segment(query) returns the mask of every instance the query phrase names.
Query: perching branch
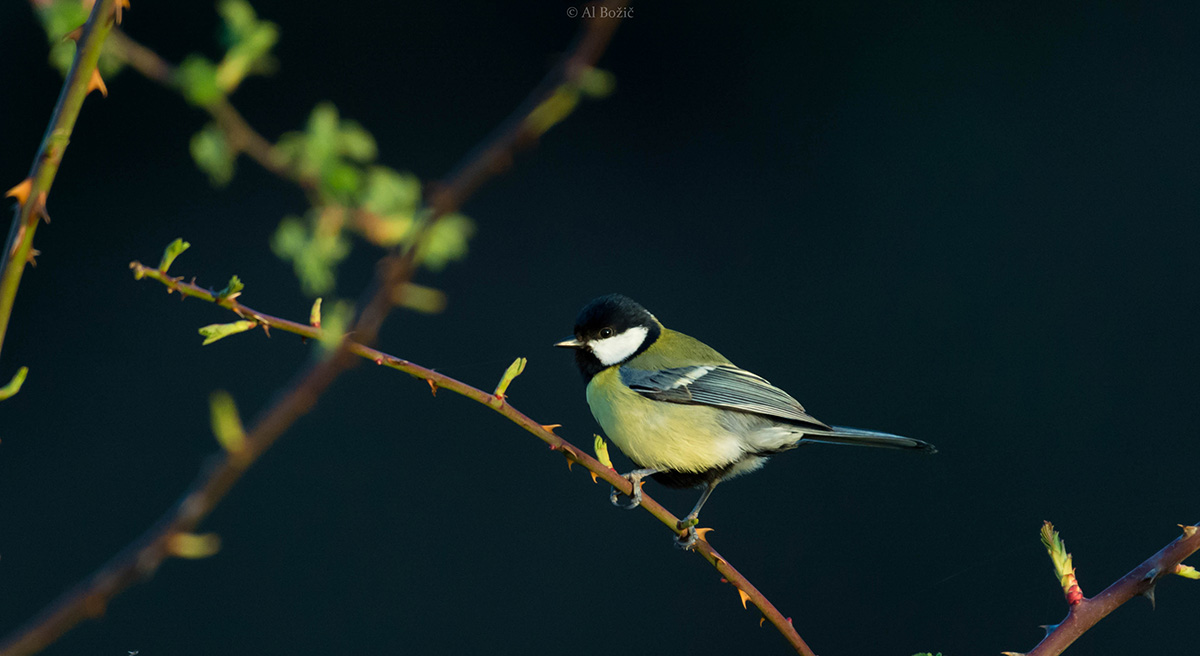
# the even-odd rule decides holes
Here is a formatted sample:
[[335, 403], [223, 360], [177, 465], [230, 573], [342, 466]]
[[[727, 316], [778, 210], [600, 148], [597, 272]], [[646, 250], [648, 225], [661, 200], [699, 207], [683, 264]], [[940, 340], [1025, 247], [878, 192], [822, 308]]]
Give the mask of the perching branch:
[[[101, 49], [114, 24], [120, 22], [123, 8], [128, 6], [128, 0], [102, 0], [94, 4], [88, 20], [79, 30], [68, 37], [76, 40], [76, 54], [65, 80], [48, 127], [27, 178], [8, 190], [5, 195], [16, 199], [18, 203], [5, 248], [0, 255], [0, 350], [3, 345], [15, 298], [26, 264], [32, 262], [38, 253], [32, 246], [34, 235], [41, 220], [50, 221], [46, 208], [47, 197], [57, 173], [85, 97], [93, 90], [99, 90], [107, 96], [107, 90], [97, 70]], [[17, 375], [23, 379], [25, 368]]]
[[[1153, 603], [1155, 589], [1161, 578], [1179, 570], [1183, 560], [1200, 549], [1200, 525], [1183, 526], [1183, 534], [1093, 598], [1084, 598], [1075, 582], [1068, 554], [1066, 567], [1071, 570], [1070, 581], [1062, 581], [1070, 608], [1067, 617], [1058, 625], [1050, 627], [1046, 636], [1027, 656], [1055, 656], [1061, 653], [1085, 632], [1118, 607], [1136, 596], [1146, 596]], [[1061, 540], [1056, 540], [1057, 546], [1061, 547]], [[1052, 558], [1056, 557], [1052, 548]]]
[[[347, 338], [343, 343], [345, 349], [355, 355], [426, 381], [434, 392], [445, 389], [487, 406], [548, 444], [550, 448], [563, 454], [569, 463], [579, 463], [592, 474], [593, 480], [601, 478], [626, 494], [632, 493], [632, 484], [614, 470], [554, 433], [556, 426], [540, 424], [510, 405], [501, 390], [499, 394], [487, 392], [435, 371], [375, 349]], [[181, 296], [198, 298], [228, 309], [244, 319], [269, 329], [290, 332], [312, 340], [325, 338], [321, 328], [262, 313], [240, 303], [237, 298], [223, 297], [211, 291], [135, 261], [129, 265], [137, 279], [151, 278], [165, 285], [169, 293], [178, 292]], [[769, 600], [711, 546], [704, 535], [709, 529], [698, 529], [701, 539], [695, 544], [695, 550], [720, 572], [724, 579], [737, 589], [743, 604], [751, 601], [779, 631], [798, 653], [811, 656], [813, 652], [795, 630], [790, 620], [782, 615]], [[679, 519], [643, 492], [641, 507], [681, 537], [687, 533], [677, 529]]]
[[[65, 593], [36, 617], [0, 642], [0, 656], [35, 654], [84, 619], [100, 615], [109, 600], [129, 586], [150, 576], [168, 556], [197, 555], [196, 538], [190, 532], [210, 513], [252, 463], [301, 416], [308, 412], [331, 383], [353, 363], [350, 340], [345, 340], [329, 357], [300, 372], [281, 399], [261, 414], [235, 450], [216, 455], [202, 470], [197, 480], [161, 519], [91, 576]], [[519, 112], [505, 123], [507, 129], [490, 138], [483, 147], [467, 157], [434, 195], [429, 218], [419, 230], [428, 230], [440, 216], [460, 206], [483, 181], [503, 169], [497, 162], [508, 162], [518, 146], [528, 142], [531, 131], [524, 120], [529, 117]], [[521, 111], [539, 107], [550, 97], [544, 90], [575, 83], [592, 66], [607, 46], [617, 23], [615, 19], [586, 21], [580, 36], [561, 64], [551, 72]], [[369, 302], [354, 325], [355, 338], [367, 344], [374, 340], [395, 294], [412, 274], [421, 232], [403, 254], [384, 258]], [[111, 10], [123, 0], [104, 0], [96, 4], [96, 11]], [[98, 45], [89, 62], [94, 69]]]

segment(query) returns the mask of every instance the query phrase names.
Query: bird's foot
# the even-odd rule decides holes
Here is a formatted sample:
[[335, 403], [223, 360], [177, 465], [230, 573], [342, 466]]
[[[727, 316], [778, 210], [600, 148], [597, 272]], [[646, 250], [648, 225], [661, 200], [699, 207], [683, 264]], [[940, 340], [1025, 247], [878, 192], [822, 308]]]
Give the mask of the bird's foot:
[[629, 504], [623, 504], [619, 501], [619, 497], [626, 496], [615, 487], [611, 488], [610, 495], [610, 502], [616, 506], [628, 510], [636, 508], [641, 505], [642, 495], [641, 487], [643, 479], [657, 472], [655, 469], [637, 469], [623, 476], [625, 479], [629, 480], [632, 486], [632, 493]]
[[686, 534], [677, 536], [674, 544], [678, 548], [685, 550], [692, 550], [699, 538], [696, 528], [698, 524], [698, 517], [690, 515], [677, 522], [677, 530], [682, 531], [686, 529]]

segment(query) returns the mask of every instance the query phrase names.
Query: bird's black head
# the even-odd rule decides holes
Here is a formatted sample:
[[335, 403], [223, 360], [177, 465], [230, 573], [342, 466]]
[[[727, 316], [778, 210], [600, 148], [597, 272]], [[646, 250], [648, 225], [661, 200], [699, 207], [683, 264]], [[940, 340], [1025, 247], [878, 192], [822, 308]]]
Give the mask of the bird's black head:
[[577, 316], [573, 338], [560, 342], [556, 346], [576, 349], [576, 364], [587, 381], [605, 368], [622, 364], [643, 352], [661, 336], [662, 326], [654, 316], [633, 300], [618, 293], [597, 298], [584, 307]]

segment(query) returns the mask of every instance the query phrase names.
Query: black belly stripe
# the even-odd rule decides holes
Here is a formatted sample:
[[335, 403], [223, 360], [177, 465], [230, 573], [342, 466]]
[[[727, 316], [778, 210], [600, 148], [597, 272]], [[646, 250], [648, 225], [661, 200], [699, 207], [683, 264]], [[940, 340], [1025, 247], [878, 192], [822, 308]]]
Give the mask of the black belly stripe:
[[656, 473], [651, 477], [657, 482], [668, 487], [682, 489], [704, 486], [715, 480], [721, 479], [737, 463], [728, 463], [728, 464], [699, 472], [688, 472], [669, 470]]

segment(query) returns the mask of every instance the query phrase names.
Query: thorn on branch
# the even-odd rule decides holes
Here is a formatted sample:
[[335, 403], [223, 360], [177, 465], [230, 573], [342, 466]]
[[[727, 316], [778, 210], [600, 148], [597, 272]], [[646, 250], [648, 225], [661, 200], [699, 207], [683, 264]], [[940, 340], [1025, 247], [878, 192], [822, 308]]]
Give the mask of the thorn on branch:
[[438, 390], [438, 386], [433, 379], [426, 379], [426, 381], [430, 387], [432, 396], [436, 397], [436, 395]]
[[43, 190], [39, 192], [39, 193], [32, 209], [32, 212], [38, 215], [47, 225], [50, 224], [51, 220], [46, 207], [47, 199], [47, 191]]
[[99, 69], [93, 69], [91, 77], [89, 80], [86, 93], [90, 93], [95, 90], [99, 90], [105, 98], [108, 96], [107, 88], [98, 70]]
[[24, 238], [26, 231], [26, 225], [23, 221], [19, 223], [17, 230], [16, 238], [12, 240], [12, 246], [8, 255], [11, 258], [15, 256]]
[[129, 0], [116, 0], [114, 7], [114, 15], [115, 23], [119, 25], [122, 23], [123, 17], [123, 9], [130, 9], [130, 5]]
[[565, 445], [558, 445], [557, 450], [561, 452], [567, 461], [569, 471], [571, 471], [573, 463], [578, 462], [578, 455], [569, 447]]
[[5, 197], [11, 197], [17, 200], [20, 205], [24, 205], [28, 199], [31, 192], [33, 181], [32, 177], [27, 177], [19, 183], [6, 191]]
[[747, 609], [747, 602], [751, 599], [750, 595], [740, 588], [736, 588], [738, 592], [740, 599], [744, 609]]
[[1144, 597], [1151, 603], [1152, 609], [1156, 609], [1156, 589], [1157, 583], [1153, 583], [1145, 590], [1138, 595]]
[[62, 38], [62, 42], [71, 41], [78, 42], [82, 36], [84, 25], [80, 25], [80, 26], [65, 34]]

